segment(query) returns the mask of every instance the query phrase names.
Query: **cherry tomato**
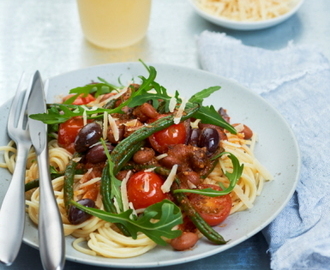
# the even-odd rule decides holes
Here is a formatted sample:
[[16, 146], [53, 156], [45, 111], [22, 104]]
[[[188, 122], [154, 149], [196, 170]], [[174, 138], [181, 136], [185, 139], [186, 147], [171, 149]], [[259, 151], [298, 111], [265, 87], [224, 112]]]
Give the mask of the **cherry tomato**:
[[127, 193], [129, 201], [132, 202], [135, 209], [145, 208], [151, 205], [159, 202], [167, 198], [166, 193], [165, 195], [161, 189], [161, 187], [164, 181], [160, 176], [153, 172], [139, 171], [130, 177], [127, 183]]
[[[230, 213], [232, 205], [232, 200], [229, 194], [221, 196], [213, 197], [206, 196], [193, 193], [189, 195], [189, 199], [191, 203], [196, 210], [201, 216], [210, 226], [214, 226], [218, 225], [226, 219]], [[208, 184], [201, 184], [200, 187], [201, 189], [210, 188], [217, 190], [222, 190], [219, 186]]]
[[[152, 147], [157, 151], [161, 153], [163, 153], [167, 152], [168, 148], [169, 145], [178, 144], [184, 144], [186, 140], [187, 134], [186, 126], [185, 126], [184, 122], [182, 122], [178, 124], [174, 124], [163, 130], [157, 132], [153, 134], [149, 137], [149, 141]], [[150, 122], [153, 122], [160, 118], [165, 116], [166, 115], [161, 115], [156, 119], [154, 119]]]
[[84, 125], [83, 119], [80, 117], [74, 117], [59, 125], [58, 136], [58, 142], [60, 146], [65, 148], [69, 151], [72, 152], [74, 148], [74, 142], [77, 135], [79, 131]]
[[[80, 94], [74, 101], [72, 104], [77, 105], [84, 105], [89, 103], [95, 100], [95, 97], [93, 96], [94, 95], [88, 94], [85, 96], [84, 94]], [[71, 97], [75, 95], [76, 94], [70, 94], [63, 98], [63, 101], [65, 101]]]

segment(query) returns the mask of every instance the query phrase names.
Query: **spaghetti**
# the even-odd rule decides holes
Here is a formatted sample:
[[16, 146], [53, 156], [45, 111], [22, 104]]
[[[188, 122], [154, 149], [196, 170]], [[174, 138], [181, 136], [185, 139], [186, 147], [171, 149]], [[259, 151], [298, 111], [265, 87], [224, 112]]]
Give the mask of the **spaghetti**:
[[[52, 181], [53, 188], [62, 219], [66, 236], [70, 235], [76, 238], [72, 244], [75, 249], [86, 254], [111, 258], [127, 258], [142, 255], [155, 247], [158, 244], [145, 234], [141, 232], [137, 233], [137, 237], [125, 236], [114, 223], [105, 221], [94, 215], [78, 224], [73, 224], [68, 213], [64, 197], [65, 181], [63, 174], [73, 156], [72, 149], [59, 144], [58, 134], [54, 133], [54, 139], [49, 142], [49, 165], [57, 171], [59, 176], [55, 177]], [[236, 156], [240, 163], [244, 165], [243, 171], [229, 195], [231, 202], [230, 214], [252, 207], [257, 197], [262, 191], [264, 181], [271, 180], [273, 176], [258, 162], [253, 153], [257, 137], [255, 133], [252, 138], [246, 139], [241, 125], [236, 126], [237, 133], [225, 131], [226, 138], [220, 141], [220, 148]], [[73, 201], [79, 201], [85, 198], [92, 198], [97, 209], [104, 210], [104, 203], [100, 189], [102, 177], [90, 164], [83, 172], [74, 174], [73, 183]], [[227, 155], [223, 155], [216, 159], [214, 167], [204, 180], [202, 184], [219, 185], [225, 190], [230, 185], [230, 180], [225, 172], [233, 172], [234, 168], [232, 159]], [[39, 194], [39, 187], [26, 192], [26, 200], [27, 212], [33, 223], [38, 224]], [[15, 166], [16, 149], [12, 141], [6, 146], [0, 147], [0, 151], [4, 152], [4, 161], [0, 166], [7, 169], [12, 173]], [[35, 152], [31, 150], [27, 159], [26, 183], [38, 179], [38, 172]], [[117, 114], [109, 115], [107, 111], [101, 119], [107, 121], [103, 125], [113, 136], [113, 130], [120, 128]], [[158, 153], [151, 164], [144, 172], [153, 173], [153, 166], [157, 166], [159, 162], [169, 157], [171, 150]], [[128, 183], [133, 175], [132, 171], [123, 178], [121, 190], [125, 197], [129, 200]], [[106, 97], [101, 95], [92, 101], [93, 107], [100, 103], [104, 105], [109, 102], [108, 98], [112, 96], [118, 99], [119, 95], [112, 92]], [[132, 201], [127, 201], [126, 208], [133, 209], [132, 214], [137, 215], [145, 209], [135, 209]], [[196, 147], [181, 146], [184, 153], [191, 150], [196, 151]], [[168, 177], [175, 177], [178, 166], [176, 165]], [[101, 130], [102, 137], [109, 138], [109, 132]], [[170, 187], [176, 178], [172, 178], [165, 181]], [[143, 187], [146, 192], [151, 188], [151, 181]], [[176, 111], [176, 121], [185, 113]], [[187, 227], [179, 225], [174, 227], [186, 231]], [[142, 127], [127, 124], [131, 128], [135, 130]], [[199, 185], [188, 181], [191, 188]], [[84, 125], [89, 122], [85, 113]], [[118, 129], [115, 136], [118, 142], [119, 133]], [[191, 121], [190, 130], [196, 124]], [[120, 96], [125, 95], [124, 91], [119, 91]], [[133, 120], [128, 118], [127, 123]], [[164, 186], [162, 190], [168, 190]], [[173, 101], [170, 106], [173, 107]]]

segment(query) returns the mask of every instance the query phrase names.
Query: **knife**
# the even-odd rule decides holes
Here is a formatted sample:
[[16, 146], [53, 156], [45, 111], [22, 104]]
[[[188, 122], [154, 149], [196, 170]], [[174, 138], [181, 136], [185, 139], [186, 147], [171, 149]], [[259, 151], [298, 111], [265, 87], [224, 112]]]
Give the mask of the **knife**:
[[[39, 176], [39, 186], [40, 190], [38, 227], [39, 249], [41, 261], [44, 269], [55, 270], [63, 269], [65, 258], [64, 260], [65, 249], [63, 227], [61, 218], [51, 183], [49, 164], [49, 158], [47, 140], [47, 125], [40, 121], [29, 118], [29, 129], [31, 140], [37, 156]], [[44, 87], [40, 73], [36, 71], [33, 78], [32, 84], [32, 88], [28, 104], [28, 115], [34, 114], [45, 113], [46, 111], [46, 104], [44, 91]]]

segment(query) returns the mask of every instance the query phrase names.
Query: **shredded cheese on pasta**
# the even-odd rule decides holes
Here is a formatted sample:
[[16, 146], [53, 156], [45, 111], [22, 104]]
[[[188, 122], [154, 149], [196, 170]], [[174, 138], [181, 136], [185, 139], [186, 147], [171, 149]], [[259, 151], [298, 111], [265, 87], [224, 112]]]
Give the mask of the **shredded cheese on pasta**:
[[173, 182], [174, 182], [178, 166], [176, 163], [171, 169], [171, 170], [168, 176], [162, 186], [161, 187], [161, 191], [162, 189], [163, 193], [165, 193], [169, 192]]
[[102, 135], [103, 139], [106, 139], [107, 138], [108, 124], [108, 113], [106, 112], [104, 112], [103, 117], [103, 124]]
[[119, 139], [119, 129], [114, 118], [109, 114], [108, 113], [108, 118], [111, 130], [112, 130], [115, 141], [118, 141]]
[[174, 112], [174, 110], [176, 106], [177, 101], [175, 97], [173, 97], [175, 96], [171, 97], [169, 104], [169, 110], [170, 112]]
[[180, 105], [178, 110], [175, 112], [174, 117], [174, 124], [179, 124], [185, 108], [186, 104], [189, 101], [187, 100], [183, 98], [182, 97], [182, 101]]
[[127, 184], [128, 180], [130, 177], [132, 173], [130, 170], [126, 175], [124, 179], [122, 180], [121, 189], [121, 193], [123, 205], [124, 211], [128, 210], [129, 208], [129, 202], [127, 192]]

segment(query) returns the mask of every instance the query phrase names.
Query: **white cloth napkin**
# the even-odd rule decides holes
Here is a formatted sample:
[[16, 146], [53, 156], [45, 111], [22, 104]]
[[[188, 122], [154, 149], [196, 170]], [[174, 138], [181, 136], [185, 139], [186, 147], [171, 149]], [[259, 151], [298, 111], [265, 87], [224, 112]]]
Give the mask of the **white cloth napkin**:
[[295, 193], [285, 208], [280, 214], [263, 232], [269, 244], [269, 250], [271, 257], [271, 268], [276, 270], [293, 269], [330, 269], [330, 142], [330, 68], [329, 61], [313, 46], [297, 46], [290, 43], [284, 49], [273, 51], [244, 45], [238, 40], [221, 33], [204, 31], [197, 38], [197, 43], [200, 63], [203, 69], [222, 76], [233, 79], [258, 93], [280, 112], [286, 119], [295, 133], [300, 147], [302, 158], [301, 176]]

